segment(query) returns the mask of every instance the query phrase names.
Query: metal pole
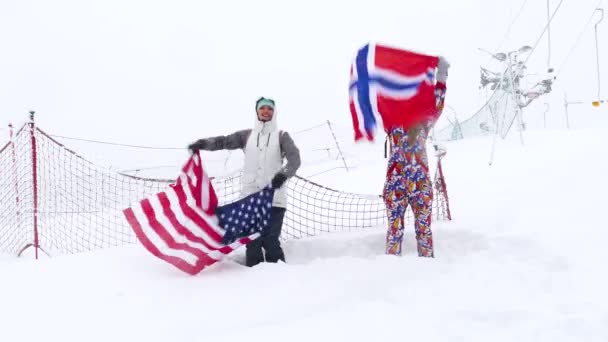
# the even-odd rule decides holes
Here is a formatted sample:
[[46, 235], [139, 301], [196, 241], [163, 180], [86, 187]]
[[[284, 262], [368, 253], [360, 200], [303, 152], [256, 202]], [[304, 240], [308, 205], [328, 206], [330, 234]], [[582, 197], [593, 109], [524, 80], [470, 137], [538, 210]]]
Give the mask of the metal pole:
[[[503, 113], [502, 121], [498, 116], [498, 113], [494, 114], [490, 106], [491, 114], [495, 118], [494, 123], [495, 128], [494, 130], [494, 134], [492, 143], [490, 159], [488, 163], [489, 166], [492, 166], [494, 159], [495, 152], [496, 148], [496, 143], [497, 137], [500, 133], [501, 128], [504, 123], [506, 114]], [[503, 87], [503, 83], [506, 79], [506, 73], [509, 72], [509, 67], [507, 67], [501, 76], [501, 79], [498, 87], [501, 88]]]
[[[569, 102], [567, 99], [566, 93], [564, 93], [564, 103], [566, 119], [566, 124], [568, 129], [570, 128], [569, 121], [569, 114], [568, 109], [569, 105], [574, 104], [583, 104], [587, 103], [583, 101], [579, 101]], [[603, 101], [598, 101], [601, 102]]]
[[493, 137], [491, 152], [490, 159], [488, 163], [490, 167], [491, 166], [492, 166], [494, 160], [494, 156], [496, 147], [496, 138], [499, 133], [497, 129]]
[[525, 128], [525, 127], [522, 116], [522, 110], [519, 106], [517, 107], [518, 113], [518, 122], [520, 129], [520, 141], [522, 146], [524, 146], [524, 143], [523, 132]]
[[[512, 95], [516, 105], [516, 114], [519, 126], [520, 126], [520, 140], [523, 147], [524, 143], [523, 134], [524, 127], [522, 115], [522, 109], [519, 104], [519, 101], [515, 87], [515, 79], [513, 73], [514, 73], [513, 68], [513, 63], [510, 57], [509, 60], [509, 71], [511, 82], [510, 81]], [[517, 85], [517, 89], [519, 90], [519, 85]]]
[[569, 105], [567, 99], [567, 95], [568, 94], [564, 93], [564, 100], [565, 116], [567, 129], [570, 129], [569, 121], [568, 106]]
[[550, 26], [551, 18], [550, 20], [551, 15], [550, 10], [550, 0], [547, 0], [547, 23], [548, 43], [548, 50], [547, 67], [550, 68], [551, 60], [551, 35]]
[[597, 69], [597, 96], [598, 102], [601, 98], [601, 90], [600, 86], [601, 84], [600, 79], [601, 81], [600, 72], [599, 50], [597, 28], [598, 24], [602, 22], [604, 18], [604, 12], [603, 8], [597, 8], [596, 11], [600, 11], [601, 15], [600, 20], [596, 23], [594, 27], [595, 35], [596, 55]]
[[[550, 21], [551, 23], [550, 16], [551, 15], [550, 8], [550, 0], [547, 0], [547, 29], [548, 45], [547, 68], [547, 72], [552, 69], [551, 68], [551, 38]], [[543, 121], [544, 129], [548, 128], [547, 127], [546, 116], [549, 109], [549, 104], [547, 98], [548, 94], [546, 97], [545, 95], [545, 110], [543, 114]]]

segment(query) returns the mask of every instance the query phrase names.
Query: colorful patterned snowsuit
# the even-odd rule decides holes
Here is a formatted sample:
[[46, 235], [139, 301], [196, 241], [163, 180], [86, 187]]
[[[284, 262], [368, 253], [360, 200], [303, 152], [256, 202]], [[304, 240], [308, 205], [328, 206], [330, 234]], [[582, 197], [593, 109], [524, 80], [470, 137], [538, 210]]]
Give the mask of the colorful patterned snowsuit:
[[404, 230], [404, 217], [408, 204], [412, 207], [415, 218], [415, 228], [417, 243], [418, 255], [422, 257], [433, 257], [433, 244], [431, 228], [432, 208], [433, 193], [426, 152], [426, 143], [427, 133], [425, 129], [421, 129], [413, 145], [408, 147], [408, 134], [403, 128], [393, 128], [389, 135], [392, 145], [383, 195], [386, 206], [389, 225], [386, 243], [386, 254], [401, 255]]

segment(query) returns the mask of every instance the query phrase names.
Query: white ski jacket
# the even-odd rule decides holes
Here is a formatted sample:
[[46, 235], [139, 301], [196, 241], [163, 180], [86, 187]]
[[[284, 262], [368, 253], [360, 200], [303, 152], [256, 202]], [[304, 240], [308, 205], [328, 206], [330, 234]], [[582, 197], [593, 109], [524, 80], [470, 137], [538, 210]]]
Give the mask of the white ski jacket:
[[[206, 142], [204, 149], [212, 151], [226, 149], [243, 149], [245, 156], [241, 186], [241, 196], [243, 197], [260, 190], [271, 183], [272, 178], [279, 172], [284, 174], [289, 178], [294, 176], [301, 163], [299, 151], [292, 139], [287, 132], [280, 131], [277, 126], [277, 115], [275, 111], [272, 119], [267, 122], [259, 121], [256, 114], [254, 128], [239, 131], [227, 136], [221, 136], [198, 140]], [[287, 208], [287, 181], [283, 186], [275, 191], [273, 202], [273, 206]], [[283, 165], [286, 158], [287, 163]]]

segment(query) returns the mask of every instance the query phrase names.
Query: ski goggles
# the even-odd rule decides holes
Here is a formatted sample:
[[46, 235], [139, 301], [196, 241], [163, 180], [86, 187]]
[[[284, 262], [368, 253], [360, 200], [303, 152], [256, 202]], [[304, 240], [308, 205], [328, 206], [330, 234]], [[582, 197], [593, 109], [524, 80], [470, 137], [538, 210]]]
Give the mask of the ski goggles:
[[262, 97], [256, 101], [256, 111], [260, 109], [261, 107], [266, 106], [267, 106], [274, 110], [275, 108], [275, 104], [274, 100]]

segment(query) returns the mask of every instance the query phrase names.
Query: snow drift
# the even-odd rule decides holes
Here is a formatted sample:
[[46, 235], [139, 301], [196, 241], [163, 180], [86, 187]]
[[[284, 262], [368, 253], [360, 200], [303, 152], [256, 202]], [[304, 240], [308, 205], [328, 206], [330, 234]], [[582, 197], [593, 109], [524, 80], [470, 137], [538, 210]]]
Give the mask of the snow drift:
[[[0, 296], [0, 339], [4, 341], [131, 341], [136, 340], [159, 341], [272, 341], [276, 340], [299, 341], [324, 340], [339, 341], [413, 340], [436, 341], [608, 341], [608, 276], [605, 271], [608, 249], [603, 246], [608, 237], [605, 215], [608, 164], [602, 156], [608, 145], [600, 129], [580, 131], [541, 131], [525, 133], [523, 148], [516, 135], [498, 143], [494, 165], [488, 166], [491, 139], [481, 138], [450, 143], [444, 164], [454, 221], [434, 223], [436, 258], [431, 260], [416, 257], [413, 227], [407, 227], [404, 257], [384, 256], [384, 227], [359, 232], [332, 234], [286, 242], [287, 264], [264, 264], [251, 269], [241, 265], [242, 252], [194, 277], [183, 274], [148, 254], [140, 245], [36, 261], [5, 257], [0, 260], [1, 287]], [[347, 174], [324, 175], [322, 181], [347, 190], [352, 179], [373, 178], [368, 193], [377, 193], [385, 163], [379, 154], [366, 155], [369, 167], [361, 167]]]

